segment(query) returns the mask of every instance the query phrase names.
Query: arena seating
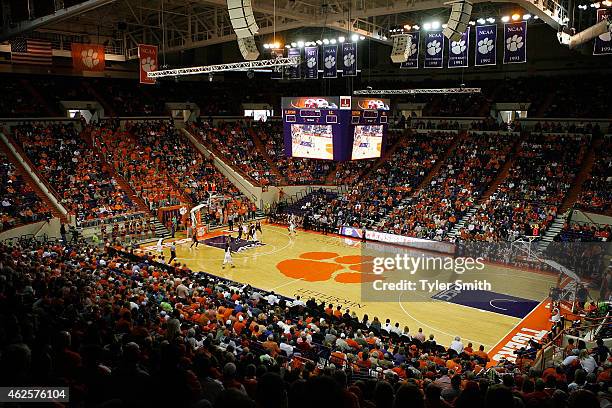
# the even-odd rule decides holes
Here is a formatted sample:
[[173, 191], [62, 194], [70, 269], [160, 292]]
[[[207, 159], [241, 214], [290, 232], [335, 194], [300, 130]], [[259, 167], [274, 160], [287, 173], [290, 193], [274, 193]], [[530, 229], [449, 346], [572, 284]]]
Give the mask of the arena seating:
[[164, 206], [178, 204], [187, 200], [197, 204], [208, 198], [208, 192], [216, 192], [222, 194], [237, 195], [237, 190], [214, 166], [211, 161], [203, 157], [187, 139], [168, 121], [145, 121], [129, 124], [127, 133], [117, 132], [104, 132], [105, 147], [102, 149], [109, 152], [117, 169], [121, 172], [132, 187], [145, 201], [152, 210]]
[[610, 214], [612, 210], [612, 140], [609, 136], [597, 150], [595, 161], [592, 168], [590, 177], [582, 184], [582, 191], [576, 203], [576, 208], [586, 211], [606, 214]]
[[533, 133], [522, 142], [517, 157], [506, 178], [486, 202], [482, 203], [467, 223], [467, 227], [463, 228], [460, 235], [462, 239], [492, 241], [511, 241], [520, 236], [529, 235], [542, 235], [545, 230], [555, 217], [579, 169], [585, 152], [590, 142], [590, 136], [572, 135], [548, 135]]
[[121, 189], [110, 173], [106, 163], [79, 134], [73, 124], [57, 124], [45, 125], [34, 123], [30, 123], [13, 127], [14, 137], [21, 145], [27, 156], [34, 164], [39, 175], [45, 179], [59, 195], [58, 199], [69, 211], [75, 214], [78, 222], [101, 218], [136, 210], [136, 206], [130, 199], [126, 192]]
[[49, 219], [51, 218], [51, 211], [40, 199], [17, 171], [14, 165], [10, 163], [4, 153], [0, 152], [0, 158], [2, 162], [0, 166], [0, 232], [24, 224]]
[[190, 130], [194, 132], [198, 139], [206, 145], [210, 146], [226, 160], [236, 169], [238, 169], [253, 180], [256, 185], [275, 185], [279, 184], [279, 178], [272, 170], [270, 164], [255, 145], [251, 132], [255, 132], [258, 130], [242, 122], [232, 123], [223, 123], [214, 127], [205, 121], [197, 125], [194, 125]]
[[[432, 334], [427, 341], [424, 333], [381, 324], [379, 317], [364, 317], [307, 299], [291, 299], [203, 273], [192, 273], [185, 265], [164, 265], [151, 255], [133, 255], [112, 249], [107, 252], [78, 243], [66, 248], [59, 244], [30, 241], [12, 245], [0, 243], [0, 265], [10, 266], [0, 286], [0, 309], [5, 335], [0, 338], [0, 381], [6, 386], [35, 383], [71, 385], [71, 403], [87, 405], [170, 406], [267, 407], [346, 406], [475, 407], [491, 408], [525, 406], [599, 407], [598, 392], [607, 392], [612, 372], [607, 348], [578, 351], [575, 364], [556, 367], [530, 368], [537, 349], [529, 348], [512, 363], [507, 361], [490, 370], [484, 369], [488, 358], [483, 347], [456, 341], [452, 348], [437, 343]], [[63, 303], [71, 308], [59, 308]]]
[[496, 176], [507, 159], [512, 145], [512, 135], [500, 133], [484, 135], [474, 134], [463, 139], [443, 163], [440, 170], [428, 184], [407, 202], [402, 209], [395, 209], [391, 215], [386, 221], [386, 227], [399, 234], [439, 240], [445, 239], [454, 225], [478, 199]]

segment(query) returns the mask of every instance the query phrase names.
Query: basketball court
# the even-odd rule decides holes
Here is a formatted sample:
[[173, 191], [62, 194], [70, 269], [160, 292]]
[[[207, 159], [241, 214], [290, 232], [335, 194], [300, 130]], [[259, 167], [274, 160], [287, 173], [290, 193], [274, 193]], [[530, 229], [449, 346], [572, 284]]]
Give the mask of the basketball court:
[[[550, 316], [546, 300], [550, 289], [556, 282], [556, 275], [489, 264], [480, 272], [493, 286], [493, 291], [477, 291], [478, 303], [474, 303], [467, 297], [459, 295], [449, 300], [443, 296], [443, 291], [426, 298], [416, 299], [401, 292], [389, 293], [389, 299], [383, 302], [369, 302], [362, 299], [361, 285], [373, 277], [362, 274], [362, 243], [355, 239], [298, 230], [297, 236], [290, 235], [286, 227], [264, 223], [261, 244], [246, 241], [234, 249], [233, 259], [236, 267], [221, 269], [224, 253], [221, 243], [226, 229], [213, 232], [200, 241], [199, 247], [190, 248], [191, 239], [177, 240], [177, 261], [185, 264], [194, 271], [203, 271], [293, 298], [299, 295], [305, 301], [312, 297], [321, 301], [355, 311], [360, 320], [367, 313], [370, 320], [376, 315], [383, 324], [387, 318], [394, 324], [399, 321], [401, 329], [406, 325], [414, 335], [420, 327], [426, 336], [432, 333], [440, 344], [448, 345], [454, 336], [460, 336], [465, 344], [471, 341], [476, 349], [481, 343], [490, 351], [506, 337], [513, 338], [521, 324], [537, 315], [539, 325], [546, 325]], [[164, 257], [169, 258], [168, 240], [164, 249]], [[155, 251], [154, 245], [142, 249]], [[534, 333], [542, 328], [533, 326]]]

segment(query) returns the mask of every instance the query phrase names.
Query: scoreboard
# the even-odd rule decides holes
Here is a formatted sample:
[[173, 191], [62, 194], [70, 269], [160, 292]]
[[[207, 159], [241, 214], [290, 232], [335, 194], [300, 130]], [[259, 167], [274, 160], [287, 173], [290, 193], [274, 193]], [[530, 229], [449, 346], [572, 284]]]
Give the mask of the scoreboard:
[[306, 97], [282, 98], [285, 153], [288, 156], [342, 161], [380, 157], [382, 151], [384, 138], [387, 128], [389, 109], [388, 100], [365, 98], [353, 98], [346, 96], [338, 97]]

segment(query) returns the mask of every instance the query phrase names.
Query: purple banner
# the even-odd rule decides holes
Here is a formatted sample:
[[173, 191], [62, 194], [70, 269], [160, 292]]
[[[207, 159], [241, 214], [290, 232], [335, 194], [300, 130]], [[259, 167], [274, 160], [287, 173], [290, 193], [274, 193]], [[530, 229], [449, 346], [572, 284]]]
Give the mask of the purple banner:
[[400, 64], [400, 69], [414, 69], [418, 68], [418, 63], [420, 36], [420, 32], [412, 32], [414, 33], [409, 33], [412, 37], [412, 43], [407, 61]]
[[425, 36], [425, 51], [424, 68], [443, 68], [444, 44], [444, 37], [441, 31], [436, 32], [428, 32]]
[[524, 63], [527, 61], [526, 56], [526, 44], [527, 24], [524, 20], [523, 22], [511, 23], [504, 24], [504, 64], [519, 63]]
[[476, 37], [475, 66], [479, 66], [496, 65], [496, 53], [497, 29], [497, 25], [485, 25], [476, 27]]
[[354, 43], [344, 43], [342, 46], [342, 54], [343, 62], [342, 60], [343, 74], [344, 77], [349, 76], [357, 76], [357, 45]]
[[468, 67], [469, 43], [469, 37], [470, 27], [467, 27], [467, 30], [462, 34], [461, 38], [457, 41], [449, 41], [449, 47], [448, 68]]
[[[612, 35], [609, 30], [595, 38], [594, 42], [594, 46], [593, 55], [605, 55], [612, 54]], [[606, 18], [607, 11], [604, 9], [598, 9], [597, 12], [597, 22], [599, 22]]]
[[[286, 68], [287, 70], [287, 75], [288, 79], [300, 79], [301, 77], [301, 64], [296, 64], [298, 65], [293, 65]], [[299, 56], [297, 57], [301, 56], [301, 50], [298, 48], [289, 48], [288, 51], [288, 57]]]
[[[283, 75], [284, 69], [283, 67], [272, 67], [272, 70], [271, 79], [283, 79]], [[284, 49], [272, 49], [271, 52], [271, 59], [281, 58], [284, 57]]]
[[305, 73], [304, 77], [307, 79], [318, 79], [318, 47], [305, 47]]
[[337, 78], [337, 45], [323, 45], [323, 78]]

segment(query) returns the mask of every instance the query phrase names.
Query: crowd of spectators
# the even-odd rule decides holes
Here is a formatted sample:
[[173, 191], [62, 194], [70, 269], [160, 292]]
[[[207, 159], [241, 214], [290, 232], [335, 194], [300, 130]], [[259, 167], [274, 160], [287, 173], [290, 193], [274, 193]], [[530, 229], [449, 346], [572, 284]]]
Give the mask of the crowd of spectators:
[[116, 168], [130, 184], [136, 193], [145, 200], [150, 209], [187, 202], [200, 203], [208, 199], [210, 193], [238, 195], [238, 191], [215, 167], [211, 160], [204, 157], [174, 125], [171, 121], [140, 121], [127, 124], [126, 131], [118, 131], [106, 130], [101, 133], [102, 151], [109, 154]]
[[576, 202], [576, 208], [582, 210], [586, 211], [606, 214], [610, 215], [612, 208], [612, 137], [607, 137], [602, 143], [595, 153], [595, 160], [592, 167], [590, 177], [583, 183], [581, 193]]
[[22, 175], [18, 173], [14, 165], [10, 163], [4, 153], [0, 152], [0, 158], [2, 162], [0, 165], [0, 232], [24, 224], [44, 220], [51, 218], [51, 214], [50, 210], [25, 181]]
[[505, 179], [488, 199], [479, 205], [476, 212], [466, 223], [466, 227], [461, 229], [459, 236], [463, 239], [489, 241], [512, 241], [520, 236], [538, 236], [543, 234], [555, 217], [580, 167], [587, 147], [590, 142], [590, 136], [570, 135], [548, 135], [533, 133], [521, 142], [515, 161]]
[[208, 146], [212, 146], [224, 159], [228, 160], [231, 165], [238, 169], [252, 179], [258, 185], [262, 186], [279, 184], [279, 177], [273, 171], [268, 161], [255, 145], [254, 138], [254, 133], [259, 130], [256, 126], [247, 124], [240, 121], [232, 123], [221, 123], [216, 126], [213, 126], [207, 122], [203, 121], [197, 125], [195, 123], [190, 129], [198, 138], [202, 142]]
[[416, 194], [401, 206], [394, 209], [385, 222], [385, 228], [397, 234], [440, 240], [446, 239], [448, 233], [457, 222], [478, 199], [495, 178], [507, 160], [513, 144], [513, 137], [505, 132], [500, 134], [469, 135], [460, 141], [455, 149], [450, 153], [433, 179]]
[[377, 168], [369, 172], [366, 177], [358, 178], [349, 186], [347, 191], [339, 196], [322, 196], [314, 197], [308, 205], [309, 212], [305, 216], [317, 218], [324, 214], [331, 225], [336, 226], [345, 225], [378, 229], [382, 220], [402, 203], [424, 179], [453, 141], [457, 135], [449, 132], [432, 132], [427, 134], [415, 134], [402, 137], [400, 144], [395, 152]]
[[57, 123], [51, 124], [29, 123], [13, 127], [14, 138], [22, 147], [29, 160], [32, 161], [37, 171], [59, 195], [58, 200], [70, 212], [76, 215], [77, 222], [102, 218], [133, 211], [137, 208], [126, 192], [121, 189], [107, 167], [106, 163], [87, 142], [72, 123], [68, 124]]
[[439, 344], [433, 335], [426, 337], [422, 329], [414, 331], [383, 318], [356, 315], [354, 311], [308, 299], [291, 299], [203, 273], [194, 273], [182, 264], [167, 265], [151, 254], [134, 255], [109, 248], [107, 252], [84, 244], [34, 243], [0, 244], [0, 349], [0, 382], [5, 386], [46, 385], [69, 386], [71, 404], [93, 406], [258, 407], [374, 407], [378, 408], [425, 407], [490, 408], [531, 407], [600, 408], [609, 398], [612, 370], [609, 351], [602, 343], [590, 350], [581, 342], [564, 351], [564, 362], [541, 371], [533, 366], [533, 355], [541, 346], [533, 342], [516, 357], [503, 360], [493, 368], [487, 368], [488, 356], [485, 348], [455, 338], [450, 345]]

